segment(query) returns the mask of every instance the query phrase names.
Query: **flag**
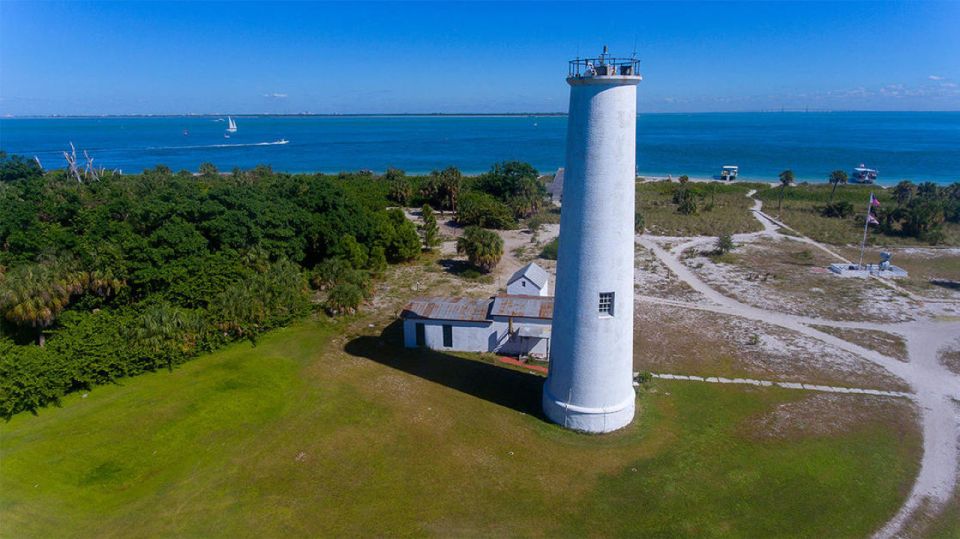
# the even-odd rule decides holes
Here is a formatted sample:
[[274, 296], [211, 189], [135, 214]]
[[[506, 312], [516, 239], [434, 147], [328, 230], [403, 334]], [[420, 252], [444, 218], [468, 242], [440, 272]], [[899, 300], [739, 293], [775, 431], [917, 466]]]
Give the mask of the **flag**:
[[878, 220], [871, 214], [868, 213], [867, 218], [867, 223], [879, 225], [880, 224]]
[[871, 207], [879, 207], [880, 205], [879, 201], [876, 198], [873, 193], [871, 193], [870, 204]]

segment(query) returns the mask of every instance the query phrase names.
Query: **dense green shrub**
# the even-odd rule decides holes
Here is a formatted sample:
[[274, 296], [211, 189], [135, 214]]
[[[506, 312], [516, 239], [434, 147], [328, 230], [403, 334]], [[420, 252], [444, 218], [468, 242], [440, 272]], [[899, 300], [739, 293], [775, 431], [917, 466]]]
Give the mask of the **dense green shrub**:
[[540, 253], [540, 257], [549, 260], [557, 260], [559, 243], [559, 238], [555, 238], [545, 245]]
[[509, 229], [515, 227], [515, 220], [510, 208], [489, 194], [478, 192], [464, 193], [460, 198], [457, 219], [458, 223], [465, 226], [478, 226], [486, 228]]
[[824, 217], [841, 218], [846, 218], [854, 214], [855, 210], [852, 204], [848, 201], [844, 200], [829, 203], [819, 210]]
[[512, 211], [515, 217], [519, 219], [527, 218], [537, 213], [545, 204], [547, 192], [542, 182], [538, 179], [539, 173], [534, 167], [527, 163], [516, 161], [507, 161], [493, 164], [490, 171], [480, 176], [477, 183], [476, 188], [496, 198], [508, 206]]
[[[105, 175], [102, 181], [81, 183], [59, 171], [44, 173], [32, 161], [0, 154], [0, 306], [3, 316], [0, 326], [0, 414], [7, 416], [55, 402], [65, 393], [141, 373], [173, 366], [238, 338], [255, 339], [259, 333], [285, 324], [309, 311], [308, 274], [317, 288], [347, 287], [365, 299], [372, 291], [370, 272], [381, 272], [388, 262], [411, 260], [421, 252], [417, 229], [399, 210], [385, 211], [390, 185], [363, 174], [347, 173], [336, 176], [279, 174], [264, 166], [225, 175], [204, 164], [202, 174], [174, 173], [162, 166], [129, 176]], [[48, 335], [44, 348], [31, 342]], [[403, 176], [391, 171], [394, 180]]]

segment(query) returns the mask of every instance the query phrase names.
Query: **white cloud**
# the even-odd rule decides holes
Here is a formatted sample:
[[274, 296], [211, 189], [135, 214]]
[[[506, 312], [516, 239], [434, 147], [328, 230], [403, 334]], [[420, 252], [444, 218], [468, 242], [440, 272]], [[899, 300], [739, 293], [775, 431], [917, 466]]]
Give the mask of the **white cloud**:
[[936, 81], [940, 81], [944, 79], [944, 77], [936, 75], [929, 75], [928, 78], [930, 80]]
[[285, 93], [266, 93], [268, 94], [264, 94], [264, 97], [275, 99], [283, 99], [288, 97], [289, 96]]

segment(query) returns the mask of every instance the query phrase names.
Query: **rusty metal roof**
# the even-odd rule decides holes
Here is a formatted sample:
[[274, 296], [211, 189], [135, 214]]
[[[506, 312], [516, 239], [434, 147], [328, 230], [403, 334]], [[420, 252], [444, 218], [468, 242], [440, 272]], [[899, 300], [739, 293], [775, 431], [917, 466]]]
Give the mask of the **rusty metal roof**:
[[546, 319], [552, 319], [554, 301], [553, 297], [534, 296], [522, 295], [499, 295], [494, 298], [490, 316], [520, 317]]
[[401, 318], [414, 318], [465, 321], [488, 321], [488, 315], [492, 298], [435, 297], [418, 297], [410, 301], [404, 308], [401, 314]]

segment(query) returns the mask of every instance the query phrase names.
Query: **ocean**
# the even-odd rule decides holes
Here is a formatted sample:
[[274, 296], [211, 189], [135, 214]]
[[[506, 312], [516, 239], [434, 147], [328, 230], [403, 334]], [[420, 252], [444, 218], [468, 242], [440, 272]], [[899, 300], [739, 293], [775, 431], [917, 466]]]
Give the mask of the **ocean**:
[[[226, 118], [206, 116], [152, 117], [0, 118], [0, 150], [39, 158], [45, 167], [64, 167], [62, 153], [73, 141], [80, 155], [86, 149], [98, 165], [131, 173], [162, 164], [174, 169], [196, 170], [201, 162], [213, 162], [221, 171], [267, 164], [280, 171], [332, 173], [365, 169], [380, 172], [392, 166], [417, 174], [453, 165], [468, 173], [484, 172], [495, 162], [515, 159], [530, 162], [542, 172], [551, 173], [564, 164], [566, 118], [564, 116], [237, 116], [238, 131], [225, 139]], [[639, 114], [637, 124], [637, 165], [639, 175], [709, 177], [717, 176], [722, 165], [739, 165], [741, 179], [773, 181], [781, 170], [792, 169], [799, 180], [823, 181], [833, 169], [849, 171], [860, 163], [879, 170], [881, 184], [891, 185], [903, 179], [948, 183], [960, 180], [960, 112], [771, 112], [745, 113]]]

